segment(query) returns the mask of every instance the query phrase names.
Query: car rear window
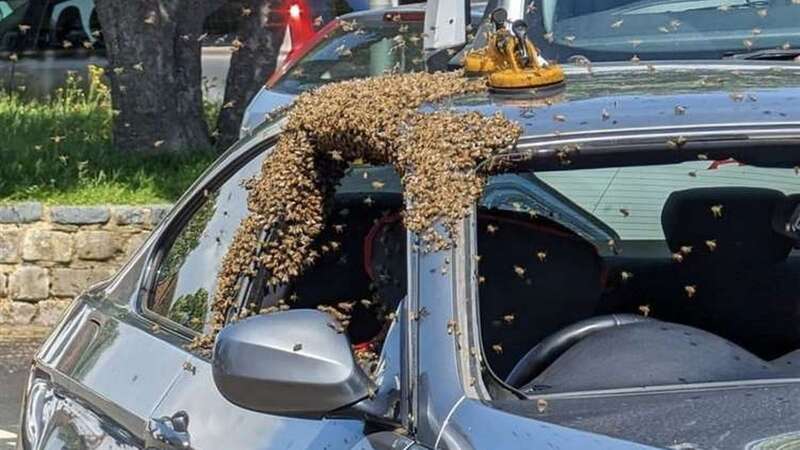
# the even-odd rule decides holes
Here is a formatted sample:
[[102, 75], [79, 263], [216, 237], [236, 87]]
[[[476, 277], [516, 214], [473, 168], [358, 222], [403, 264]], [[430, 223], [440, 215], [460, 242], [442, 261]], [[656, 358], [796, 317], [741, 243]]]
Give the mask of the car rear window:
[[363, 78], [390, 72], [403, 73], [421, 71], [425, 69], [422, 54], [422, 22], [367, 21], [361, 22], [355, 19], [341, 24], [324, 40], [299, 60], [272, 88], [277, 91], [296, 94], [318, 87], [324, 84], [356, 78]]

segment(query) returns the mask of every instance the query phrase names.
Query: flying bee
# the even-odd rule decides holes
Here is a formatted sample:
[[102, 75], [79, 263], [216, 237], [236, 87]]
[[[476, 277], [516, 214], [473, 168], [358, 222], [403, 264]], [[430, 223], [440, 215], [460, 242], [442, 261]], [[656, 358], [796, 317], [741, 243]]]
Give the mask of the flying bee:
[[241, 11], [241, 15], [244, 17], [247, 17], [251, 15], [252, 13], [252, 9], [250, 8], [242, 7]]
[[631, 62], [635, 64], [641, 63], [639, 62], [641, 61], [640, 58], [637, 56], [639, 55], [634, 54], [630, 59], [630, 63]]
[[697, 286], [695, 285], [687, 285], [683, 287], [686, 293], [686, 294], [689, 299], [693, 298], [696, 294], [697, 290]]
[[347, 48], [345, 44], [342, 44], [335, 49], [335, 53], [339, 56], [350, 56], [352, 55], [352, 51], [348, 48]]
[[721, 218], [723, 213], [723, 205], [719, 204], [715, 205], [711, 205], [710, 209], [712, 213], [715, 218]]
[[670, 29], [665, 26], [661, 26], [657, 28], [657, 30], [663, 33], [669, 33], [670, 31]]
[[626, 271], [621, 271], [620, 273], [620, 277], [622, 282], [626, 282], [633, 278], [633, 273]]
[[456, 322], [453, 320], [449, 320], [446, 327], [447, 333], [448, 335], [452, 335], [455, 331], [457, 326]]
[[766, 18], [768, 15], [768, 10], [766, 9], [759, 9], [758, 11], [757, 9], [757, 14], [759, 17]]
[[539, 251], [538, 251], [536, 255], [540, 262], [545, 262], [547, 258], [547, 252], [543, 250]]
[[749, 50], [754, 46], [754, 42], [752, 40], [748, 39], [744, 39], [742, 42], [745, 48]]
[[601, 112], [601, 117], [604, 122], [610, 118], [610, 114], [607, 109], [603, 108]]
[[62, 42], [62, 46], [64, 49], [68, 49], [72, 47], [73, 47], [73, 45], [71, 41], [65, 40], [63, 41]]
[[641, 313], [643, 316], [647, 317], [650, 315], [651, 309], [649, 305], [645, 304], [646, 305], [640, 305], [638, 308], [638, 309]]
[[518, 265], [514, 265], [513, 267], [515, 274], [521, 278], [523, 278], [524, 277], [526, 270], [524, 267]]
[[498, 343], [497, 344], [493, 344], [492, 347], [491, 347], [494, 352], [498, 354], [502, 354], [503, 352], [503, 348], [502, 344]]
[[678, 252], [672, 254], [672, 260], [679, 263], [683, 261], [684, 260], [684, 256], [682, 253]]
[[515, 320], [515, 314], [511, 313], [510, 313], [503, 316], [503, 322], [507, 325], [512, 325]]
[[620, 19], [616, 21], [615, 21], [610, 25], [612, 29], [617, 29], [621, 27], [624, 21], [624, 19]]
[[716, 250], [717, 246], [717, 244], [716, 240], [706, 240], [705, 243], [709, 250], [710, 251], [712, 252]]
[[672, 148], [673, 149], [680, 149], [686, 144], [687, 140], [684, 136], [677, 136], [676, 138], [670, 139], [667, 142], [668, 147]]
[[553, 116], [553, 120], [557, 121], [558, 122], [565, 122], [566, 120], [566, 116], [562, 114], [557, 114]]
[[499, 227], [495, 225], [491, 224], [488, 224], [487, 227], [487, 232], [493, 235], [499, 230]]
[[620, 214], [624, 217], [629, 217], [630, 215], [630, 211], [626, 208], [620, 208], [619, 210]]
[[138, 63], [133, 65], [132, 68], [137, 71], [142, 72], [144, 71], [144, 67], [142, 62], [140, 62]]
[[674, 114], [677, 115], [684, 115], [686, 112], [687, 108], [684, 106], [680, 105], [676, 105], [674, 108]]

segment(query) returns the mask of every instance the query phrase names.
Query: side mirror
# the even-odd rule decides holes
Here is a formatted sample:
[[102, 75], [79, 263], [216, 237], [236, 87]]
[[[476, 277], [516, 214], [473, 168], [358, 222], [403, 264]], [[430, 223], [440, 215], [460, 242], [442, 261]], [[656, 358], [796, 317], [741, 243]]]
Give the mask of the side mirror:
[[216, 386], [225, 398], [243, 408], [265, 413], [311, 417], [321, 417], [331, 412], [357, 403], [369, 395], [370, 381], [355, 361], [347, 336], [336, 332], [331, 325], [333, 319], [325, 313], [315, 310], [291, 310], [267, 315], [251, 317], [225, 327], [218, 335], [213, 354], [213, 376]]

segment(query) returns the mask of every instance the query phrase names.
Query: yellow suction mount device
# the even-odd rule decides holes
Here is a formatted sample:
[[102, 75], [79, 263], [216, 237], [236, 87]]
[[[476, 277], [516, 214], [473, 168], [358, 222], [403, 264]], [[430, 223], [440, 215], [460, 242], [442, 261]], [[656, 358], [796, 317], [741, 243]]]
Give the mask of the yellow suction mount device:
[[563, 88], [565, 76], [560, 66], [548, 63], [539, 53], [537, 49], [527, 37], [527, 24], [521, 20], [513, 22], [510, 33], [506, 27], [507, 11], [499, 7], [491, 13], [490, 17], [495, 30], [488, 35], [487, 44], [484, 48], [473, 50], [466, 55], [464, 61], [465, 72], [469, 75], [488, 75], [488, 84], [491, 92], [506, 94], [514, 94], [522, 92], [530, 92], [542, 95], [550, 95]]

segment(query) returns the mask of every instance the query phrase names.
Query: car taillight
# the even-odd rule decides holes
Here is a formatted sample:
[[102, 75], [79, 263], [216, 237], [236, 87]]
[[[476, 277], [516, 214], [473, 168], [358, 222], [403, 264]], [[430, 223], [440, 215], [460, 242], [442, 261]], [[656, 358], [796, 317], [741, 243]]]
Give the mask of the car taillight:
[[301, 16], [301, 10], [300, 5], [295, 3], [296, 4], [292, 4], [289, 8], [289, 15], [292, 20], [299, 20]]

